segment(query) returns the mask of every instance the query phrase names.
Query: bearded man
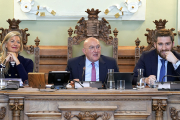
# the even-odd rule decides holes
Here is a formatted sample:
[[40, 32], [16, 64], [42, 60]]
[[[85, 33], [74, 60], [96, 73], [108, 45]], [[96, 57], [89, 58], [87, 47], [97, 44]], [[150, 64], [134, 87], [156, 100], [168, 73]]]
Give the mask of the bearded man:
[[143, 76], [148, 78], [146, 78], [145, 82], [148, 84], [153, 81], [157, 80], [157, 82], [161, 82], [161, 81], [165, 82], [170, 81], [177, 81], [180, 79], [177, 77], [163, 77], [166, 75], [179, 76], [180, 74], [180, 54], [176, 53], [178, 52], [173, 51], [174, 42], [174, 38], [173, 34], [171, 30], [163, 29], [156, 31], [154, 45], [155, 49], [147, 52], [144, 52], [141, 56], [139, 60], [134, 69], [134, 76], [132, 84], [135, 85], [136, 85], [138, 74], [138, 73], [137, 69], [144, 69]]

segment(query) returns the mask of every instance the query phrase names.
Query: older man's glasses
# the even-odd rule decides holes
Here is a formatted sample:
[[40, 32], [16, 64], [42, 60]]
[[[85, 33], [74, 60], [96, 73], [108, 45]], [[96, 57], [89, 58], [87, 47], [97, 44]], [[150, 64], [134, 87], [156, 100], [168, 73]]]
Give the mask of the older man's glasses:
[[95, 48], [98, 50], [101, 48], [100, 45], [96, 45], [98, 46], [89, 46], [89, 50], [95, 50]]

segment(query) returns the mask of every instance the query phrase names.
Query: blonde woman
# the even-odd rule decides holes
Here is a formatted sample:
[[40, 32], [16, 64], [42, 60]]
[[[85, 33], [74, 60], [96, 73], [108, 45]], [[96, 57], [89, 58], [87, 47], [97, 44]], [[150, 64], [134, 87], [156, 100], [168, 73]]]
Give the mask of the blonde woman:
[[[28, 80], [28, 72], [33, 72], [33, 61], [31, 59], [25, 58], [22, 56], [18, 54], [22, 51], [23, 51], [23, 47], [22, 38], [19, 32], [15, 31], [11, 31], [13, 32], [9, 32], [5, 37], [1, 45], [1, 53], [0, 62], [2, 63], [1, 65], [4, 63], [5, 65], [5, 69], [4, 74], [5, 72], [5, 78], [21, 78], [23, 82], [26, 80]], [[14, 62], [14, 65], [10, 63], [13, 62]], [[0, 67], [4, 67], [3, 66], [0, 66]]]

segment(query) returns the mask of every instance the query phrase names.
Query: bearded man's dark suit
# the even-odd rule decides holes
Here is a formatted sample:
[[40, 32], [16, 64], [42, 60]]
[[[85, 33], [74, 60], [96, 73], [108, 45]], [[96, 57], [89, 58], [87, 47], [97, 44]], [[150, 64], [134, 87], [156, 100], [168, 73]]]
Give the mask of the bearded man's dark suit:
[[[70, 71], [71, 75], [70, 73], [70, 79], [80, 79], [78, 80], [82, 81], [82, 76], [83, 78], [83, 82], [85, 79], [85, 71], [83, 76], [83, 68], [85, 67], [85, 63], [86, 57], [87, 56], [83, 55], [75, 58], [73, 58], [69, 59], [68, 62], [67, 66], [66, 71]], [[113, 58], [102, 55], [101, 54], [99, 61], [99, 81], [102, 81], [103, 84], [105, 81], [108, 70], [109, 69], [114, 69], [114, 72], [119, 72], [119, 68], [118, 68], [116, 60]]]
[[[146, 52], [143, 53], [140, 58], [134, 69], [134, 77], [132, 83], [134, 85], [135, 85], [137, 81], [137, 77], [138, 75], [137, 69], [141, 69], [140, 68], [144, 69], [144, 71], [143, 76], [145, 77], [149, 77], [151, 75], [155, 75], [157, 77], [158, 61], [158, 55], [156, 49]], [[167, 75], [179, 76], [180, 74], [180, 65], [175, 71], [173, 65], [171, 62], [168, 62], [167, 67]], [[180, 78], [171, 77], [167, 77], [167, 81], [178, 81], [179, 79]], [[176, 58], [180, 60], [180, 54], [177, 54], [179, 53], [173, 51], [173, 53], [176, 57]], [[159, 79], [158, 77], [157, 79]]]

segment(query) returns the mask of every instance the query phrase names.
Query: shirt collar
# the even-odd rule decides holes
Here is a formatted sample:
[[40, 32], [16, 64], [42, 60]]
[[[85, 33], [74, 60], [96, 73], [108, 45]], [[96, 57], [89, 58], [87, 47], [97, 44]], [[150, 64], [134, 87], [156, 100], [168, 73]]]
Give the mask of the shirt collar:
[[[87, 56], [86, 58], [86, 66], [90, 66], [92, 62], [88, 60]], [[99, 67], [99, 60], [93, 63], [95, 63], [95, 66]]]
[[[158, 55], [158, 61], [161, 61], [161, 59], [164, 59]], [[168, 60], [164, 61], [167, 62], [167, 61]]]

